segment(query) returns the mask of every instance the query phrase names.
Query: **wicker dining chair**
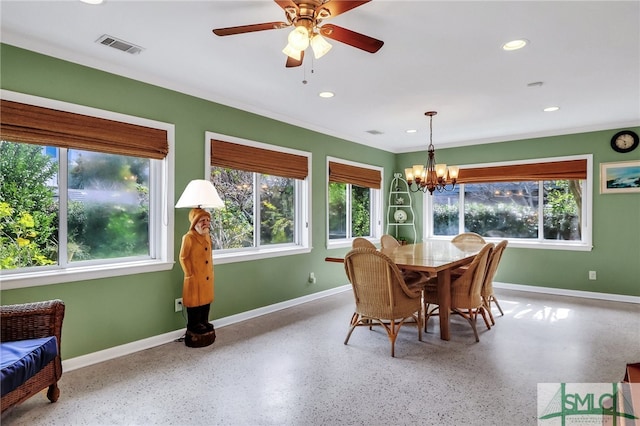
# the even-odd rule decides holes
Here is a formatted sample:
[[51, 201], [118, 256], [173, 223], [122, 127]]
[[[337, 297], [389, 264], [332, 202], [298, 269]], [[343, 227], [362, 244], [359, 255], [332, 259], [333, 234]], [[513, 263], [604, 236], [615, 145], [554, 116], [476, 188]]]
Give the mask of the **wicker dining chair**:
[[[406, 283], [409, 288], [415, 291], [422, 291], [424, 287], [432, 277], [428, 272], [414, 271], [408, 271], [402, 270], [401, 272]], [[382, 234], [380, 241], [382, 250], [401, 246], [400, 242], [396, 238], [389, 234]]]
[[455, 243], [458, 242], [476, 242], [484, 244], [486, 244], [486, 242], [484, 238], [480, 235], [476, 233], [472, 232], [465, 232], [457, 235], [453, 237], [451, 241]]
[[[489, 322], [485, 311], [485, 307], [481, 292], [489, 256], [495, 245], [489, 242], [483, 247], [463, 274], [458, 276], [452, 276], [451, 289], [451, 307], [452, 313], [460, 315], [468, 321], [472, 327], [477, 343], [479, 339], [476, 325], [478, 313], [482, 316], [486, 326], [490, 328]], [[425, 317], [425, 332], [427, 329], [427, 322], [430, 316], [433, 316], [439, 310], [438, 301], [438, 297], [437, 284], [429, 283], [423, 292], [423, 298]], [[429, 309], [430, 305], [434, 305], [434, 308]]]
[[495, 325], [495, 321], [491, 309], [491, 302], [495, 303], [502, 317], [504, 313], [498, 302], [497, 298], [495, 296], [493, 288], [493, 281], [504, 251], [509, 241], [504, 240], [499, 242], [492, 251], [488, 261], [484, 281], [481, 292], [484, 304], [490, 319], [492, 325]]
[[349, 331], [343, 344], [347, 344], [354, 329], [359, 326], [365, 326], [371, 329], [373, 325], [379, 325], [384, 328], [391, 343], [391, 356], [395, 357], [395, 342], [401, 327], [410, 319], [416, 322], [418, 330], [418, 339], [422, 342], [422, 315], [421, 292], [412, 290], [407, 287], [397, 266], [384, 254], [376, 250], [364, 248], [356, 248], [347, 253], [344, 261], [346, 274], [352, 285], [355, 301], [355, 311], [351, 318]]
[[352, 248], [370, 248], [375, 250], [377, 248], [372, 242], [365, 238], [361, 237], [356, 237], [352, 242]]

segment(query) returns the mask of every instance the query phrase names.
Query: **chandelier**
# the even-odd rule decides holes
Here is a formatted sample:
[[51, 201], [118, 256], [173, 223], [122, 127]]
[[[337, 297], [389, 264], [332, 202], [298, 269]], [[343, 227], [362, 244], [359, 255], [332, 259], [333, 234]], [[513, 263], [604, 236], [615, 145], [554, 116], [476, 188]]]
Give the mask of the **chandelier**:
[[456, 166], [447, 167], [447, 164], [436, 164], [435, 159], [435, 151], [432, 139], [432, 124], [433, 116], [438, 113], [435, 111], [429, 111], [424, 114], [430, 118], [430, 143], [428, 147], [428, 157], [425, 165], [413, 165], [413, 167], [405, 169], [405, 175], [407, 183], [411, 192], [421, 191], [425, 193], [428, 191], [432, 196], [435, 189], [441, 192], [445, 190], [449, 191], [454, 189], [460, 168]]

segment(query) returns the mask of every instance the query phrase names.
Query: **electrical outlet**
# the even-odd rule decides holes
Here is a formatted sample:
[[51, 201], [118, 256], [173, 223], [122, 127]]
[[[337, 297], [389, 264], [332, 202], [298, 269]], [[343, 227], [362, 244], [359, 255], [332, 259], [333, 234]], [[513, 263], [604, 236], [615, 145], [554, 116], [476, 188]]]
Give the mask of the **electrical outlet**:
[[179, 312], [183, 310], [183, 303], [182, 305], [183, 299], [181, 298], [176, 298], [175, 301], [175, 312]]
[[597, 278], [597, 276], [596, 271], [589, 271], [589, 276], [588, 274], [589, 280], [596, 280]]
[[311, 272], [308, 279], [308, 282], [313, 284], [316, 283], [316, 278], [314, 273], [312, 272]]

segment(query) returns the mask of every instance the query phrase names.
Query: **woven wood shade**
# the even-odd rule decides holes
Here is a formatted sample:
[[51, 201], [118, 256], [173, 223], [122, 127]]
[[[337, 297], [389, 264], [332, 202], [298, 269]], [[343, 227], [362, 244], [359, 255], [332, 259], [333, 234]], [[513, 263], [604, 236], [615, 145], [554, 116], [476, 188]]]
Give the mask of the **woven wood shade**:
[[377, 189], [381, 189], [381, 172], [378, 170], [371, 169], [329, 161], [329, 182], [342, 183], [346, 183], [362, 187]]
[[64, 148], [70, 148], [114, 154], [157, 159], [164, 159], [168, 152], [167, 131], [133, 124], [89, 116], [5, 100], [0, 100], [0, 139], [7, 141], [26, 143]]
[[307, 157], [300, 155], [276, 151], [244, 145], [212, 139], [211, 142], [211, 165], [213, 166], [247, 171], [303, 180], [308, 176], [308, 162]]
[[573, 180], [586, 179], [587, 175], [587, 159], [582, 159], [578, 160], [573, 160], [554, 162], [488, 167], [460, 169], [457, 183], [477, 183], [500, 182], [530, 181], [553, 180]]

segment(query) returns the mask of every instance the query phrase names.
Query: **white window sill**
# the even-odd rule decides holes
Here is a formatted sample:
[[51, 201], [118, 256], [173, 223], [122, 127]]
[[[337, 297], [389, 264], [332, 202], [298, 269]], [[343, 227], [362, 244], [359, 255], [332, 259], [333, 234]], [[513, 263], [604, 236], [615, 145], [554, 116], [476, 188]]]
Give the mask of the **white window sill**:
[[[339, 240], [329, 240], [327, 243], [327, 249], [350, 248], [352, 247], [353, 239], [341, 239]], [[381, 239], [377, 238], [365, 238], [375, 245], [379, 245]]]
[[151, 260], [143, 260], [145, 261], [126, 262], [114, 264], [103, 264], [63, 269], [51, 269], [32, 272], [17, 273], [13, 274], [4, 272], [0, 277], [0, 286], [2, 290], [6, 290], [70, 282], [113, 277], [143, 273], [171, 270], [174, 266], [174, 262]]
[[[590, 243], [581, 241], [549, 240], [545, 241], [541, 240], [507, 239], [509, 238], [485, 238], [486, 242], [496, 244], [504, 239], [509, 241], [507, 248], [520, 248], [535, 249], [556, 250], [581, 251], [591, 251], [593, 247]], [[445, 240], [450, 241], [453, 236], [446, 236], [444, 237], [432, 237], [429, 239], [440, 240]]]
[[239, 251], [231, 252], [220, 252], [214, 251], [213, 255], [214, 265], [248, 261], [270, 258], [311, 253], [311, 248], [307, 247], [294, 246], [285, 248], [280, 247], [276, 248], [264, 248], [256, 250]]

